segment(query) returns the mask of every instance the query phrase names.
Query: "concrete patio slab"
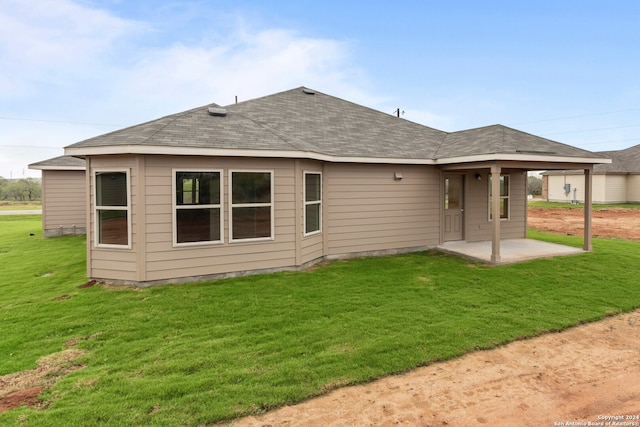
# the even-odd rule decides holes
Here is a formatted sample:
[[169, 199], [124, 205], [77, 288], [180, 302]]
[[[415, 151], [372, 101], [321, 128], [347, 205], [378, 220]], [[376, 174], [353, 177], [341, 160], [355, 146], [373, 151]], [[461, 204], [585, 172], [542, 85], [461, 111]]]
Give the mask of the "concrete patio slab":
[[[574, 255], [588, 252], [583, 249], [561, 245], [529, 239], [507, 239], [500, 242], [500, 247], [501, 261], [497, 264], [503, 264], [519, 262], [533, 259], [559, 256]], [[450, 241], [438, 246], [439, 250], [484, 262], [491, 263], [491, 241], [472, 242], [460, 241]]]

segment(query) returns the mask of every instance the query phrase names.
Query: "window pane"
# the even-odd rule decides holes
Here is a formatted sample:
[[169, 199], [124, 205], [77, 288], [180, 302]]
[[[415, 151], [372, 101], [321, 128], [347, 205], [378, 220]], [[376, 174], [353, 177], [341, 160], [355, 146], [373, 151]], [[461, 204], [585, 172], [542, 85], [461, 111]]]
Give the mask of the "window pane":
[[103, 244], [124, 245], [128, 245], [128, 230], [127, 211], [121, 210], [98, 210], [98, 243]]
[[508, 199], [505, 198], [500, 200], [500, 218], [508, 218]]
[[305, 207], [305, 219], [306, 221], [305, 232], [308, 233], [320, 230], [320, 203], [316, 204], [310, 204]]
[[509, 177], [507, 176], [501, 176], [500, 185], [500, 195], [503, 196], [508, 196], [509, 194]]
[[233, 234], [233, 239], [245, 239], [252, 238], [271, 237], [271, 207], [236, 207], [232, 208]]
[[176, 203], [179, 205], [192, 205], [215, 204], [220, 204], [220, 172], [176, 172]]
[[97, 206], [127, 206], [127, 186], [126, 173], [122, 172], [96, 172], [96, 200]]
[[177, 243], [182, 243], [206, 241], [220, 241], [220, 208], [209, 208], [207, 209], [179, 209], [176, 211]]
[[462, 182], [460, 178], [445, 178], [445, 209], [459, 209], [461, 206], [461, 182]]
[[305, 201], [317, 201], [321, 200], [321, 174], [305, 174]]
[[236, 204], [253, 203], [271, 203], [271, 172], [232, 172], [232, 203]]

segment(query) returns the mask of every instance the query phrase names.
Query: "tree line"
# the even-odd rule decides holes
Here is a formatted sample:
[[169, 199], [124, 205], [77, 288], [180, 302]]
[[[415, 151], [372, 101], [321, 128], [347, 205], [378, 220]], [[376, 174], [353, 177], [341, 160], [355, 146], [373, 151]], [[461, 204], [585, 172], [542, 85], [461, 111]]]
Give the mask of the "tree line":
[[37, 201], [41, 200], [42, 192], [42, 188], [40, 180], [33, 178], [24, 178], [16, 180], [10, 180], [0, 177], [0, 201], [15, 201], [20, 202]]

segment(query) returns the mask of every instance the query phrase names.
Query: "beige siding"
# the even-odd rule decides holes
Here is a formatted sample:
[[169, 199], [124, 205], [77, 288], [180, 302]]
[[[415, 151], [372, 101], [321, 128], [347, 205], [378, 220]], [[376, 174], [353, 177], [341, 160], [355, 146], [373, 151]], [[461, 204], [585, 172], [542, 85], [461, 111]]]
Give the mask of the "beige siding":
[[[90, 219], [87, 242], [88, 248], [88, 255], [91, 259], [88, 270], [88, 276], [92, 278], [125, 281], [139, 281], [139, 276], [136, 251], [139, 250], [139, 241], [140, 237], [136, 231], [138, 220], [136, 213], [140, 198], [137, 183], [138, 179], [137, 156], [102, 156], [91, 159], [87, 172], [91, 181], [89, 201], [90, 211]], [[94, 197], [95, 191], [94, 173], [95, 169], [106, 170], [123, 170], [127, 168], [130, 172], [131, 212], [132, 231], [131, 229], [132, 248], [117, 249], [96, 247]]]
[[[146, 258], [146, 280], [151, 281], [184, 277], [203, 276], [258, 269], [290, 267], [296, 265], [295, 241], [296, 231], [294, 177], [294, 160], [270, 159], [250, 159], [193, 157], [147, 156], [146, 161], [146, 233], [147, 237]], [[207, 169], [222, 170], [224, 186], [223, 209], [224, 220], [223, 243], [181, 247], [173, 247], [172, 174], [174, 169]], [[273, 241], [245, 242], [240, 241], [230, 242], [229, 217], [229, 170], [271, 170], [274, 174], [274, 220], [275, 228]]]
[[603, 175], [605, 183], [603, 187], [607, 190], [603, 197], [604, 203], [624, 203], [628, 200], [627, 197], [627, 175], [617, 175], [609, 174], [607, 175]]
[[[592, 176], [592, 199], [593, 203], [625, 203], [628, 199], [628, 180], [626, 175], [602, 174], [596, 174]], [[557, 202], [565, 202], [570, 203], [575, 198], [580, 203], [584, 203], [585, 193], [585, 176], [581, 173], [572, 173], [560, 175], [548, 175], [549, 195], [547, 200]], [[568, 194], [565, 193], [564, 188], [565, 183], [570, 186], [570, 190]]]
[[[327, 228], [325, 232], [329, 255], [338, 255], [360, 252], [399, 249], [437, 245], [439, 241], [439, 173], [435, 168], [426, 166], [399, 165], [326, 164], [324, 177], [325, 193], [324, 205]], [[396, 171], [402, 174], [403, 180], [395, 180], [393, 175]]]
[[[561, 175], [548, 175], [548, 200], [555, 202], [571, 202], [573, 195], [573, 189], [577, 187], [580, 194], [584, 199], [584, 175], [578, 174], [565, 174]], [[564, 188], [565, 184], [570, 184], [570, 192], [566, 194]], [[595, 195], [596, 189], [595, 184], [593, 188]]]
[[67, 234], [86, 234], [86, 194], [85, 171], [42, 170], [43, 182], [43, 228], [46, 236], [55, 236]]
[[296, 172], [299, 184], [295, 187], [299, 201], [297, 219], [299, 228], [297, 233], [300, 237], [298, 264], [301, 265], [321, 258], [325, 256], [324, 245], [324, 239], [326, 235], [324, 232], [324, 225], [321, 225], [322, 231], [319, 233], [304, 236], [304, 172], [322, 173], [322, 186], [323, 192], [322, 196], [323, 202], [321, 206], [323, 219], [325, 215], [325, 200], [327, 196], [326, 191], [327, 187], [325, 183], [326, 178], [322, 162], [300, 161]]
[[630, 203], [640, 203], [640, 175], [636, 174], [631, 174], [627, 176], [627, 193], [626, 200]]
[[[592, 175], [592, 203], [606, 203], [608, 190], [607, 187], [607, 175]], [[577, 197], [574, 199], [581, 203], [584, 203], [585, 197], [585, 178], [582, 174], [572, 180], [571, 197], [573, 201], [573, 189], [575, 184]]]
[[[466, 175], [465, 196], [466, 205], [465, 210], [465, 225], [464, 240], [469, 241], [477, 241], [492, 240], [492, 224], [489, 218], [489, 177], [487, 173], [481, 173], [481, 181], [475, 179], [475, 172]], [[503, 170], [501, 174], [508, 174], [510, 178], [509, 209], [509, 219], [502, 219], [500, 226], [502, 239], [526, 237], [526, 211], [527, 201], [526, 188], [527, 178], [526, 173], [519, 170]]]

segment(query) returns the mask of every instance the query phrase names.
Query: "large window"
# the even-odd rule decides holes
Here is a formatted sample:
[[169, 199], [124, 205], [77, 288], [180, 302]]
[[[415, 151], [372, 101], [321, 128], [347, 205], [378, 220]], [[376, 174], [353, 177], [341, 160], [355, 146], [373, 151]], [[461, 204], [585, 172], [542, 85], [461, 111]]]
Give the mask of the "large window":
[[174, 245], [184, 245], [222, 242], [222, 176], [220, 171], [174, 171], [174, 194], [175, 200]]
[[321, 231], [322, 211], [322, 177], [320, 173], [304, 172], [304, 219], [305, 235], [316, 233]]
[[[509, 175], [500, 175], [500, 219], [508, 219], [509, 217]], [[490, 175], [489, 184], [489, 217], [491, 221], [493, 219], [492, 212], [492, 200], [493, 196], [492, 191], [492, 178]]]
[[114, 247], [130, 247], [130, 218], [129, 175], [128, 171], [95, 171], [95, 211], [96, 243], [99, 246]]
[[231, 241], [254, 239], [273, 239], [273, 182], [272, 171], [230, 171], [230, 217]]

